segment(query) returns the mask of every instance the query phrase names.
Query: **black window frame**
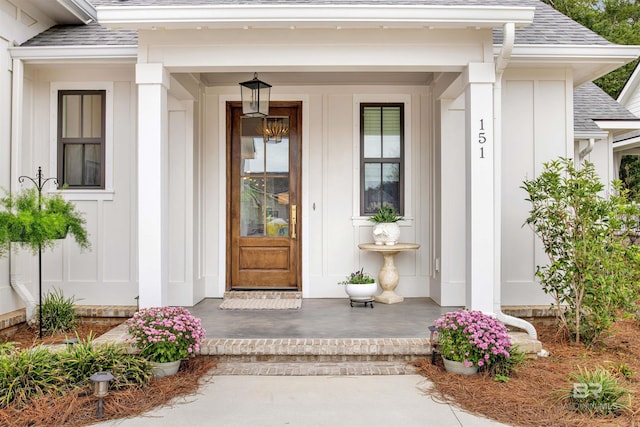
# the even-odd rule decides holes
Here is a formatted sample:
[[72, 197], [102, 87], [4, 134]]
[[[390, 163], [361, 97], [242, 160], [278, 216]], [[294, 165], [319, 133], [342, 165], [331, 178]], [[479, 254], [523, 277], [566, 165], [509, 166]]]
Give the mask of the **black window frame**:
[[[58, 184], [59, 188], [70, 189], [78, 189], [101, 190], [105, 189], [106, 173], [106, 95], [107, 90], [58, 90], [57, 109], [57, 170]], [[84, 95], [101, 95], [101, 137], [62, 137], [63, 125], [63, 97], [72, 95], [81, 95], [81, 100]], [[100, 167], [100, 181], [99, 185], [71, 185], [65, 181], [65, 147], [68, 145], [100, 145], [99, 151], [101, 156]], [[79, 121], [82, 123], [82, 116]], [[82, 172], [84, 175], [84, 166]], [[82, 129], [80, 133], [82, 136]]]
[[[404, 215], [404, 171], [405, 149], [405, 103], [360, 103], [360, 107], [359, 111], [360, 115], [360, 216], [372, 216], [376, 212], [365, 212], [365, 164], [371, 163], [382, 164], [399, 164], [399, 204], [398, 215]], [[364, 141], [365, 137], [364, 126], [364, 109], [368, 107], [381, 107], [381, 116], [385, 107], [399, 107], [400, 111], [400, 157], [394, 158], [387, 158], [383, 157], [383, 149], [380, 157], [372, 158], [364, 158]], [[381, 136], [382, 134], [382, 116], [381, 118]]]

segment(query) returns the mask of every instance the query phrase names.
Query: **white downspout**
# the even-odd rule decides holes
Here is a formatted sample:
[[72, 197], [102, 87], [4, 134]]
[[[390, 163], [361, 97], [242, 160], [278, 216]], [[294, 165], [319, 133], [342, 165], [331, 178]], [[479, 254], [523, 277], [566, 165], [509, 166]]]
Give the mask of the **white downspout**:
[[595, 144], [595, 138], [590, 138], [587, 142], [587, 146], [581, 150], [580, 149], [579, 156], [579, 162], [582, 163], [582, 162], [587, 155], [592, 152], [593, 149]]
[[501, 101], [502, 77], [511, 56], [515, 41], [515, 23], [506, 23], [504, 27], [502, 48], [496, 60], [496, 80], [494, 88], [494, 153], [495, 157], [494, 172], [494, 191], [495, 243], [494, 265], [496, 281], [494, 283], [494, 304], [493, 311], [497, 318], [504, 323], [525, 330], [531, 338], [537, 339], [537, 331], [532, 324], [524, 320], [503, 313], [501, 309], [501, 207], [501, 188], [502, 166], [501, 152], [502, 142], [502, 105]]
[[[11, 109], [11, 138], [10, 171], [10, 191], [14, 190], [12, 183], [18, 182], [18, 166], [20, 163], [20, 145], [22, 138], [23, 84], [24, 86], [24, 66], [22, 60], [18, 59], [13, 59], [12, 64], [12, 86]], [[33, 318], [37, 304], [35, 299], [31, 293], [24, 284], [22, 280], [22, 276], [16, 272], [18, 269], [18, 263], [11, 250], [9, 252], [10, 284], [13, 289], [22, 300], [26, 308], [26, 318], [28, 322]]]

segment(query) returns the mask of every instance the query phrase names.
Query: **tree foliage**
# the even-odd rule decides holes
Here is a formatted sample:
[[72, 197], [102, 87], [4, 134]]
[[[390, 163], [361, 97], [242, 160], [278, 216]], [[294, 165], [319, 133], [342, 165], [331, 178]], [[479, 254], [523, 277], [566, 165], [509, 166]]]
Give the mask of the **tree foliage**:
[[625, 155], [622, 156], [620, 168], [619, 177], [622, 182], [623, 187], [628, 190], [628, 195], [629, 199], [640, 203], [640, 156], [634, 155]]
[[[613, 43], [625, 45], [640, 45], [640, 4], [633, 0], [542, 0], [547, 4]], [[616, 99], [624, 85], [633, 71], [638, 61], [636, 60], [598, 79], [594, 82], [611, 96]]]
[[530, 214], [526, 221], [540, 238], [550, 262], [546, 265], [537, 267], [537, 275], [545, 292], [553, 297], [555, 305], [558, 309], [559, 326], [578, 342], [594, 343], [605, 333], [622, 312], [632, 313], [639, 295], [640, 263], [640, 247], [630, 244], [628, 233], [638, 225], [639, 208], [634, 204], [629, 203], [619, 181], [614, 183], [614, 193], [604, 198], [604, 187], [600, 182], [593, 163], [585, 162], [577, 169], [572, 159], [560, 159], [544, 164], [544, 169], [538, 178], [523, 182], [523, 187], [529, 195], [528, 200], [531, 204]]

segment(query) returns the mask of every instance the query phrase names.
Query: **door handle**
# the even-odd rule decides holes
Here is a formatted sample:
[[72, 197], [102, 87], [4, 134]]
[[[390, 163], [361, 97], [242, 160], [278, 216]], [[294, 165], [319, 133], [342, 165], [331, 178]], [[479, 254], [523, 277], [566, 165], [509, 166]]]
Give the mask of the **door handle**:
[[296, 238], [296, 234], [297, 216], [297, 206], [295, 205], [291, 205], [291, 218], [290, 222], [291, 234], [291, 238], [294, 239]]

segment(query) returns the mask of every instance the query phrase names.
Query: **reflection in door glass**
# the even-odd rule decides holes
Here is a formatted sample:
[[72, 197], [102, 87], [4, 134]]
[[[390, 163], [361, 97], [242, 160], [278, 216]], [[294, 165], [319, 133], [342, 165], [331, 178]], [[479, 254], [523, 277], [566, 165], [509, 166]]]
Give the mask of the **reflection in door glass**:
[[289, 237], [289, 121], [288, 117], [269, 116], [265, 118], [242, 117], [241, 152], [240, 219], [241, 237]]

